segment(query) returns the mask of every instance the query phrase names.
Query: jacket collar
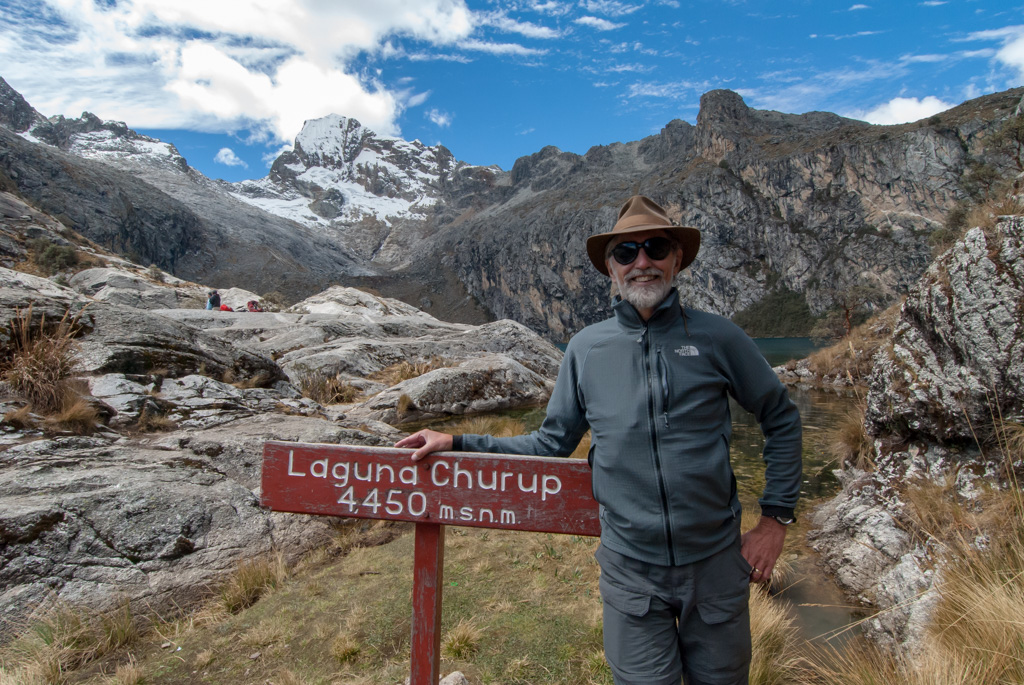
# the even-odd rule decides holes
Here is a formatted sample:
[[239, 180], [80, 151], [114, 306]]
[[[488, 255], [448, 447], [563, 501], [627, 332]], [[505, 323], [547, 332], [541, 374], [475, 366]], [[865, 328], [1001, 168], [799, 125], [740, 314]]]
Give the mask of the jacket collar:
[[612, 307], [618, 324], [626, 331], [640, 331], [646, 328], [657, 330], [662, 330], [676, 326], [683, 315], [678, 292], [674, 286], [665, 298], [656, 308], [650, 319], [646, 323], [642, 318], [637, 310], [629, 303], [623, 300], [618, 294], [613, 298]]

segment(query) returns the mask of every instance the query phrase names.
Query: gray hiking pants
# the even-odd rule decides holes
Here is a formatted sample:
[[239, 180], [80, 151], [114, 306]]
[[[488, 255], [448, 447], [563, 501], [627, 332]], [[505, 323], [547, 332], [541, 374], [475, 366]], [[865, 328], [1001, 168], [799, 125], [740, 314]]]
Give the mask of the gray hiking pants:
[[603, 602], [604, 648], [617, 685], [679, 685], [681, 677], [689, 685], [747, 685], [751, 654], [751, 643], [748, 604], [750, 568], [740, 553], [740, 541], [738, 536], [734, 544], [704, 560], [681, 566], [658, 566], [632, 559], [600, 546], [596, 555], [601, 568], [600, 591]]

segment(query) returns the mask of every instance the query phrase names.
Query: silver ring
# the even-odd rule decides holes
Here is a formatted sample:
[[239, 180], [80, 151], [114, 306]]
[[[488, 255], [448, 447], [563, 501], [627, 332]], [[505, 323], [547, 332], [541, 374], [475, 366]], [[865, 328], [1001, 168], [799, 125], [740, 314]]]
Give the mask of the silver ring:
[[754, 567], [752, 572], [755, 574], [759, 574], [760, 572], [760, 570]]

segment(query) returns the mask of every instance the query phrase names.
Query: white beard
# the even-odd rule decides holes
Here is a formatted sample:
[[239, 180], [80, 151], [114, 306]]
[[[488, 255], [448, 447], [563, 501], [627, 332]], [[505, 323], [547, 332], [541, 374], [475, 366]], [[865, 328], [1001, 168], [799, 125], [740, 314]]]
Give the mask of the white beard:
[[[665, 273], [659, 269], [651, 267], [647, 269], [634, 269], [620, 279], [616, 273], [614, 280], [622, 299], [630, 303], [638, 310], [654, 308], [663, 301], [671, 289], [671, 285], [665, 278]], [[651, 275], [659, 277], [654, 280], [646, 282], [638, 282], [631, 279], [642, 275]]]

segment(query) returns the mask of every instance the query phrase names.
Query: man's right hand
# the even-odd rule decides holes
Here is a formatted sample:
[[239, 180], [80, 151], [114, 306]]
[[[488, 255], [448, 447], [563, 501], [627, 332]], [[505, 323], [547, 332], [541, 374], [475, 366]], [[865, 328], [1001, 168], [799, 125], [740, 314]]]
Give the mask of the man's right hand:
[[412, 461], [417, 461], [434, 452], [445, 451], [451, 451], [453, 444], [453, 435], [427, 429], [423, 429], [400, 440], [395, 444], [395, 448], [417, 448], [412, 457]]

